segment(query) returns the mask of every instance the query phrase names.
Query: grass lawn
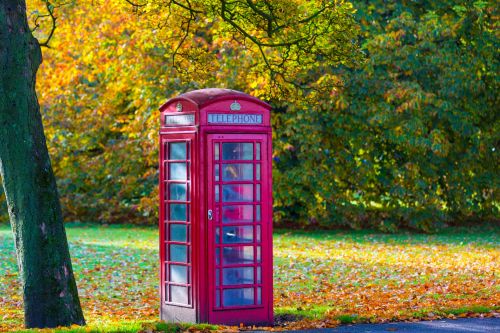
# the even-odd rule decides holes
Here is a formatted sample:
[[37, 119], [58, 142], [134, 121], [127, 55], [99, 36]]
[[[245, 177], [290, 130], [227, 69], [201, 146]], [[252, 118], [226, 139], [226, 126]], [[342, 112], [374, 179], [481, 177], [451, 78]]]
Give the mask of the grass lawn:
[[[500, 307], [500, 227], [484, 227], [448, 229], [437, 235], [401, 233], [391, 235], [367, 231], [355, 231], [309, 232], [277, 230], [274, 237], [274, 255], [275, 313], [280, 322], [291, 319], [295, 322], [286, 326], [292, 328], [332, 326], [340, 322], [378, 322], [394, 320], [432, 319], [443, 317], [490, 315]], [[85, 329], [72, 329], [83, 332], [135, 332], [148, 327], [165, 330], [180, 329], [164, 325], [158, 328], [158, 276], [157, 229], [127, 226], [113, 226], [105, 227], [88, 224], [68, 224], [67, 229], [73, 263], [83, 308], [89, 326]], [[0, 225], [0, 331], [21, 330], [23, 321], [21, 289], [18, 279], [13, 240], [8, 225]]]

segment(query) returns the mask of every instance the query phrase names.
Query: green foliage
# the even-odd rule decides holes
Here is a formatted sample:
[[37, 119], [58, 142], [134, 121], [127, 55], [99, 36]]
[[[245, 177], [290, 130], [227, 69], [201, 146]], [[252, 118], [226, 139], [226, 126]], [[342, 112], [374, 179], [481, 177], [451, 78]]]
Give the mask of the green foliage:
[[362, 48], [367, 56], [366, 62], [356, 70], [337, 69], [345, 83], [343, 88], [322, 96], [319, 107], [305, 103], [289, 107], [286, 113], [275, 114], [277, 133], [284, 145], [276, 145], [275, 198], [276, 212], [285, 220], [301, 221], [305, 225], [346, 225], [356, 228], [373, 226], [389, 232], [403, 226], [430, 232], [443, 225], [473, 217], [479, 219], [498, 218], [500, 191], [498, 144], [499, 126], [497, 107], [499, 84], [498, 34], [495, 2], [419, 1], [359, 1], [354, 4], [358, 9], [357, 16], [362, 25]]

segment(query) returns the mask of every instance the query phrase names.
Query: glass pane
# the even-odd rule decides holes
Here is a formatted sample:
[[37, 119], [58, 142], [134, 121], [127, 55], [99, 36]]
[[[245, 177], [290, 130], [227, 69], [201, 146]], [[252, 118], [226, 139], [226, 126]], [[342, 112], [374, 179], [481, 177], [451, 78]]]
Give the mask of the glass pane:
[[257, 164], [256, 165], [256, 180], [260, 180], [261, 178], [261, 170], [260, 163], [259, 163]]
[[170, 280], [171, 282], [182, 283], [188, 283], [188, 268], [187, 266], [177, 265], [170, 265]]
[[219, 286], [220, 282], [220, 270], [218, 269], [216, 269], [216, 275], [215, 279], [216, 283], [216, 286]]
[[173, 143], [170, 143], [169, 158], [171, 160], [186, 160], [187, 158], [187, 147], [186, 142], [177, 142]]
[[172, 180], [186, 180], [187, 178], [187, 163], [181, 163], [178, 162], [174, 163], [169, 163], [169, 179]]
[[223, 306], [233, 306], [254, 305], [254, 288], [239, 288], [237, 289], [229, 289], [223, 290]]
[[249, 202], [253, 201], [253, 184], [242, 184], [240, 185], [223, 185], [222, 188], [223, 195], [222, 200], [224, 202]]
[[261, 289], [263, 289], [259, 287], [258, 289], [257, 287], [257, 303], [258, 305], [262, 304], [262, 293]]
[[220, 156], [219, 149], [219, 145], [220, 144], [216, 143], [214, 145], [214, 154], [215, 160], [219, 160], [219, 154]]
[[219, 181], [219, 164], [216, 164], [214, 169], [214, 173], [215, 181]]
[[261, 247], [259, 246], [257, 246], [257, 262], [260, 263], [261, 261]]
[[222, 160], [253, 160], [253, 143], [222, 143]]
[[220, 241], [220, 228], [216, 228], [215, 235], [215, 240], [216, 238], [215, 242], [218, 244]]
[[223, 206], [222, 213], [222, 219], [223, 223], [240, 223], [253, 222], [253, 205], [230, 205], [228, 206]]
[[171, 285], [170, 288], [171, 302], [176, 303], [185, 304], [189, 304], [188, 289], [188, 287], [178, 286]]
[[170, 216], [169, 214], [170, 220], [179, 221], [187, 221], [187, 204], [170, 204]]
[[220, 307], [220, 290], [216, 290], [216, 307]]
[[257, 283], [260, 284], [261, 282], [261, 268], [259, 265], [257, 268]]
[[254, 253], [253, 246], [243, 246], [239, 247], [223, 247], [223, 264], [244, 264], [253, 263], [254, 257]]
[[240, 267], [238, 268], [227, 268], [223, 269], [223, 285], [229, 285], [250, 284], [254, 283], [254, 267]]
[[256, 227], [256, 238], [258, 243], [260, 243], [261, 239], [261, 227], [262, 226], [258, 225]]
[[256, 160], [260, 160], [261, 158], [261, 157], [260, 154], [261, 156], [260, 149], [261, 145], [260, 143], [256, 143]]
[[256, 221], [261, 221], [261, 207], [260, 205], [256, 205]]
[[219, 200], [220, 196], [219, 189], [219, 185], [215, 185], [215, 202], [219, 202], [220, 198]]
[[253, 180], [253, 164], [246, 163], [244, 164], [223, 164], [222, 171], [222, 177], [223, 181], [249, 180]]
[[187, 201], [187, 184], [171, 183], [169, 185], [170, 200], [185, 201]]
[[187, 227], [186, 225], [178, 224], [170, 224], [170, 241], [185, 242], [187, 242]]
[[256, 187], [256, 201], [260, 201], [261, 199], [261, 188], [260, 184], [257, 184]]
[[231, 227], [223, 227], [223, 244], [240, 243], [249, 243], [253, 242], [253, 226], [235, 226]]
[[188, 262], [187, 257], [188, 259], [187, 249], [187, 245], [171, 244], [170, 245], [170, 261], [177, 262]]
[[220, 250], [221, 249], [217, 248], [215, 250], [215, 259], [216, 265], [219, 265], [220, 263]]

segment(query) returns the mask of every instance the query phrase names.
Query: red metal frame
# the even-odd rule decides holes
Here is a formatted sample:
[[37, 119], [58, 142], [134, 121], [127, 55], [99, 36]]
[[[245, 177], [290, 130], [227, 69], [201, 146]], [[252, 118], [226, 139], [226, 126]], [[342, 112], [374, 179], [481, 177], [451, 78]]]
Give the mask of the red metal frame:
[[[269, 105], [243, 93], [220, 89], [206, 89], [185, 94], [171, 100], [161, 106], [160, 157], [160, 283], [161, 318], [170, 321], [189, 321], [231, 324], [273, 324], [272, 255], [272, 186], [271, 167], [272, 141], [270, 122]], [[175, 203], [185, 203], [189, 205], [188, 214], [188, 221], [174, 223], [190, 225], [190, 235], [186, 243], [167, 241], [168, 225], [168, 184], [178, 181], [166, 181], [169, 162], [182, 162], [189, 163], [189, 176], [187, 182], [190, 192], [185, 201], [171, 201]], [[222, 249], [222, 227], [252, 226], [252, 243], [224, 244], [236, 248], [244, 246], [253, 246], [253, 262], [233, 265], [216, 266], [214, 260], [217, 247]], [[246, 223], [222, 223], [222, 204], [223, 184], [252, 185], [252, 201], [243, 203], [252, 205], [253, 221]], [[189, 282], [184, 284], [171, 283], [166, 266], [170, 264], [166, 249], [167, 244], [186, 244], [190, 250], [188, 263], [180, 263], [189, 268]], [[216, 301], [216, 290], [247, 288], [253, 288], [254, 304], [241, 306], [224, 306], [220, 295], [220, 305]], [[222, 146], [224, 142], [241, 143], [253, 143], [253, 160], [222, 160]], [[253, 284], [232, 284], [228, 286], [222, 286], [222, 268], [253, 267]], [[207, 124], [208, 114], [213, 113], [234, 115], [239, 113], [244, 115], [253, 114], [261, 116], [262, 122], [254, 124]], [[231, 163], [252, 163], [253, 180], [225, 181], [222, 176], [222, 166]], [[167, 301], [165, 293], [169, 285], [181, 285], [189, 288], [189, 304], [178, 304]], [[189, 141], [189, 156], [184, 161], [168, 161], [168, 142]], [[188, 115], [195, 114], [193, 123], [191, 117], [185, 118], [186, 122], [179, 126], [165, 125], [165, 116]], [[214, 196], [214, 167], [219, 164], [219, 193], [221, 200], [216, 204]], [[220, 160], [216, 163], [213, 158], [214, 143], [220, 144]], [[215, 228], [220, 228], [220, 245], [215, 244]], [[261, 221], [255, 221], [257, 204], [261, 207]], [[261, 166], [261, 180], [255, 180], [257, 164]], [[207, 217], [207, 212], [210, 208], [214, 211], [214, 218], [211, 222]], [[260, 161], [256, 160], [256, 143], [260, 144]], [[257, 283], [257, 267], [261, 267], [261, 284]], [[219, 286], [216, 286], [215, 271], [220, 268]], [[239, 103], [241, 110], [231, 111], [232, 103]], [[261, 304], [256, 304], [258, 288], [261, 288]], [[257, 200], [256, 185], [260, 185], [260, 201]], [[257, 244], [257, 226], [260, 226], [260, 244]], [[260, 246], [261, 264], [255, 261]], [[218, 253], [222, 261], [222, 250]]]

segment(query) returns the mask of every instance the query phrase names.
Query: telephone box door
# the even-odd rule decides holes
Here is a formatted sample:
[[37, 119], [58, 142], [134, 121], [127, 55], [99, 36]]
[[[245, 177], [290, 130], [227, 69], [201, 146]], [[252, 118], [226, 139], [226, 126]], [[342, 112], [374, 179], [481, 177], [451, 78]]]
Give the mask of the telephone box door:
[[272, 239], [271, 212], [272, 206], [270, 176], [270, 164], [268, 153], [268, 136], [264, 134], [210, 134], [207, 141], [208, 189], [207, 215], [208, 229], [209, 291], [209, 321], [239, 324], [242, 318], [251, 318], [256, 322], [260, 321], [265, 322], [270, 320], [272, 308]]

